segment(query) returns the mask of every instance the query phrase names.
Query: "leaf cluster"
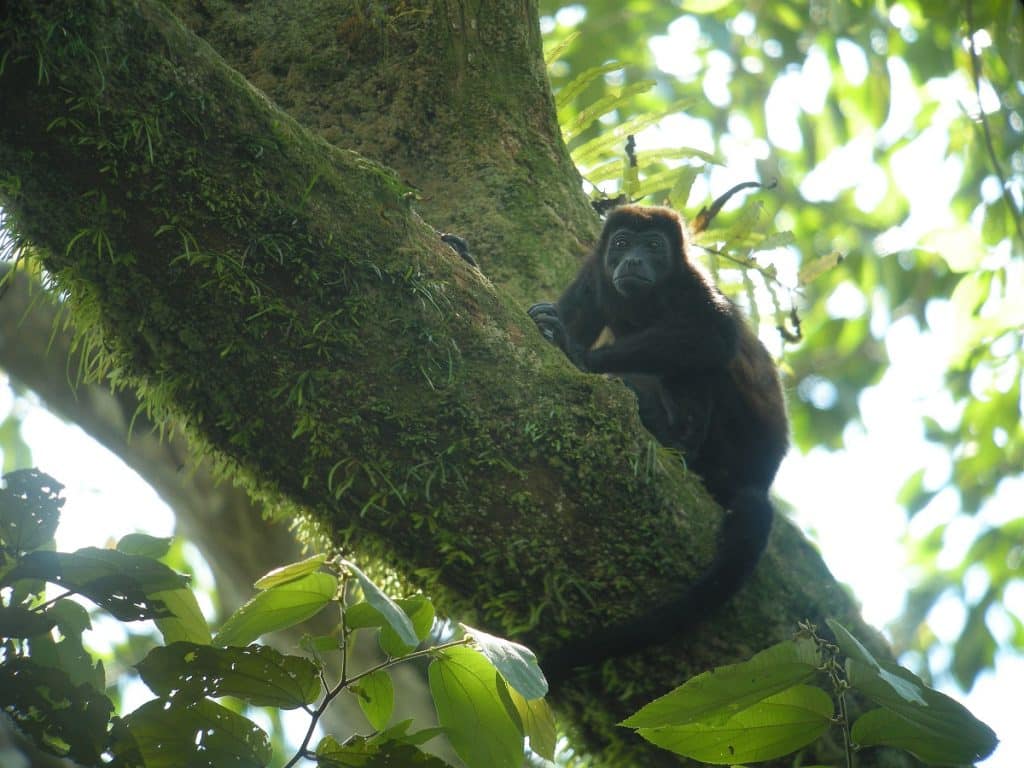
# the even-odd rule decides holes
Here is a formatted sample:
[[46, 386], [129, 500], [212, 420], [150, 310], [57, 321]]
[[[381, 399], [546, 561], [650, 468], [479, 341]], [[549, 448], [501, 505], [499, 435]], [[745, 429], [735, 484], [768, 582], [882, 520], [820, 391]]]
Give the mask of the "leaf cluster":
[[[649, 741], [668, 750], [709, 764], [724, 765], [770, 760], [797, 752], [822, 736], [831, 727], [838, 724], [843, 731], [847, 768], [853, 768], [853, 752], [861, 747], [884, 746], [906, 749], [928, 765], [962, 765], [981, 760], [990, 755], [998, 742], [992, 730], [951, 698], [930, 688], [908, 670], [876, 659], [863, 644], [836, 621], [827, 622], [835, 637], [834, 644], [820, 638], [813, 627], [805, 624], [794, 640], [776, 644], [746, 661], [702, 673], [646, 706], [622, 723]], [[845, 697], [852, 690], [878, 706], [850, 722]], [[827, 687], [807, 684], [817, 678], [828, 682]]]
[[[270, 735], [240, 711], [240, 705], [306, 711], [311, 719], [304, 739], [286, 767], [306, 761], [325, 767], [419, 765], [435, 768], [448, 764], [420, 747], [431, 738], [446, 738], [469, 768], [522, 765], [525, 738], [534, 752], [552, 759], [555, 746], [554, 718], [543, 699], [548, 686], [528, 648], [465, 626], [456, 639], [435, 643], [435, 608], [425, 595], [393, 600], [353, 563], [320, 555], [273, 570], [255, 583], [258, 593], [212, 634], [184, 577], [160, 562], [172, 541], [133, 533], [121, 539], [115, 549], [84, 548], [70, 553], [52, 551], [62, 504], [61, 485], [36, 469], [6, 474], [0, 505], [0, 707], [42, 749], [85, 765], [136, 766], [267, 766], [272, 758]], [[91, 626], [89, 613], [72, 596], [81, 596], [122, 622], [154, 619], [166, 643], [149, 651], [134, 667], [156, 698], [121, 716], [107, 693], [104, 670], [82, 644], [82, 633]], [[428, 657], [430, 687], [441, 727], [412, 731], [410, 721], [392, 724], [394, 697], [390, 671], [396, 664]], [[340, 610], [341, 622], [333, 634], [305, 638], [303, 645], [309, 656], [288, 655], [253, 641], [265, 634], [301, 624], [330, 606]], [[354, 695], [373, 730], [369, 734], [327, 735], [314, 748], [310, 742], [324, 710], [341, 694]], [[375, 633], [386, 660], [368, 669], [351, 672], [348, 661], [355, 633]]]

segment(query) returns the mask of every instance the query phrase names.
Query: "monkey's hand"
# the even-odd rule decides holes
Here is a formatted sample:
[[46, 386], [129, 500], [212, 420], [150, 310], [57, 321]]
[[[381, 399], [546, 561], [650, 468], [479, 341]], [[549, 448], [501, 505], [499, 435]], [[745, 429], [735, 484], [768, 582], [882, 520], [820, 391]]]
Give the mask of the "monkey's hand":
[[584, 361], [585, 350], [571, 338], [560, 318], [555, 303], [544, 302], [535, 304], [528, 309], [528, 313], [534, 321], [544, 338], [561, 349], [579, 370], [587, 370]]

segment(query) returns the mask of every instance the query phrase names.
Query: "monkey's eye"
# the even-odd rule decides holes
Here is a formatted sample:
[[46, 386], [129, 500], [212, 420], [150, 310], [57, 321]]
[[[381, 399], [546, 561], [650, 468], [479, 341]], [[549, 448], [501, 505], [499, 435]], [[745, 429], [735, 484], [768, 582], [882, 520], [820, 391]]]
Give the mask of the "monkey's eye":
[[612, 243], [613, 247], [619, 249], [623, 249], [628, 247], [628, 242], [624, 237], [619, 237], [614, 239]]
[[648, 248], [652, 250], [658, 250], [661, 246], [661, 241], [656, 239], [650, 239], [647, 244]]

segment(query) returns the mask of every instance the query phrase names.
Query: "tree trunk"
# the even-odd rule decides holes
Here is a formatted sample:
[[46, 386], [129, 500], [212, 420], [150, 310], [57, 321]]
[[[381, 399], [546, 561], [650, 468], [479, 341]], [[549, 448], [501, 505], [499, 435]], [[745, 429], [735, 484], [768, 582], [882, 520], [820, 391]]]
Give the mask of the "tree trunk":
[[[448, 614], [528, 642], [540, 652], [658, 604], [710, 561], [721, 512], [674, 461], [647, 467], [651, 439], [639, 425], [634, 400], [618, 382], [578, 373], [538, 336], [523, 311], [526, 302], [556, 295], [596, 228], [558, 132], [545, 75], [534, 2], [411, 2], [391, 6], [322, 0], [288, 3], [171, 2], [202, 41], [153, 0], [79, 3], [2, 0], [0, 4], [0, 200], [16, 243], [39, 259], [72, 312], [90, 375], [137, 388], [154, 422], [174, 417], [216, 474], [240, 482], [279, 517], [305, 515], [308, 535], [389, 565], [431, 594]], [[714, 620], [676, 644], [577, 675], [553, 693], [561, 712], [605, 765], [677, 765], [677, 759], [629, 739], [614, 723], [690, 674], [741, 658], [790, 634], [798, 619], [833, 616], [856, 627], [855, 610], [800, 534], [782, 522], [753, 583]], [[484, 274], [460, 260], [431, 227], [467, 236]]]

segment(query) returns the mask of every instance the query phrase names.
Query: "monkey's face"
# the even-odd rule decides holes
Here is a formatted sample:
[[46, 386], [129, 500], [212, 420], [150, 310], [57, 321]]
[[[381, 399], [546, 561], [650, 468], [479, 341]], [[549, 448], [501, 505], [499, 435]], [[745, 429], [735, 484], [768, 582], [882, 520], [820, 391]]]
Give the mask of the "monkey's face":
[[645, 297], [669, 275], [672, 269], [671, 247], [668, 237], [658, 229], [646, 229], [637, 231], [627, 228], [619, 228], [612, 233], [607, 242], [604, 260], [605, 271], [617, 292], [625, 298], [631, 300]]

